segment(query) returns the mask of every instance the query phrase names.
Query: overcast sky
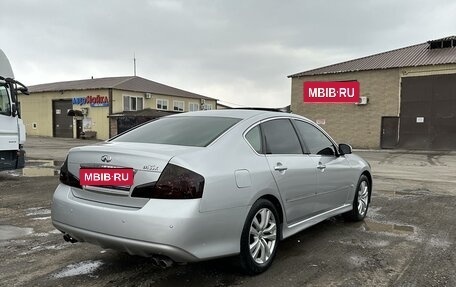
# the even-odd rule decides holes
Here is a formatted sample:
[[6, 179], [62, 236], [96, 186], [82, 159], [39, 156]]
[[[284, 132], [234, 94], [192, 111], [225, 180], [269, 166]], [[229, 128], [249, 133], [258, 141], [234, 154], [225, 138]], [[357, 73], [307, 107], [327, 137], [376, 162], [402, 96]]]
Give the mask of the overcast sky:
[[70, 1], [56, 0], [1, 0], [0, 46], [10, 59], [17, 79], [28, 85], [62, 81], [104, 77], [133, 75], [133, 53], [137, 59], [137, 75], [151, 80], [239, 105], [274, 107], [287, 106], [290, 102], [291, 81], [287, 75], [347, 60], [456, 34], [456, 1], [405, 1], [389, 0], [329, 1], [227, 0], [223, 1], [211, 0], [188, 1], [162, 0], [109, 1], [87, 0]]

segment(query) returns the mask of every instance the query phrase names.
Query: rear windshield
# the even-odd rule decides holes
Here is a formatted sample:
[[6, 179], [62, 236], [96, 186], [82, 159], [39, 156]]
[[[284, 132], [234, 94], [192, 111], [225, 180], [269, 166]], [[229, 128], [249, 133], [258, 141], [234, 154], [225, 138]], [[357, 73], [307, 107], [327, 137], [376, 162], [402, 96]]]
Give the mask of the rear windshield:
[[228, 129], [241, 120], [237, 118], [217, 117], [195, 117], [197, 116], [187, 117], [184, 116], [180, 117], [172, 117], [159, 119], [141, 126], [113, 139], [112, 142], [127, 142], [150, 143], [189, 146], [204, 147], [208, 145]]

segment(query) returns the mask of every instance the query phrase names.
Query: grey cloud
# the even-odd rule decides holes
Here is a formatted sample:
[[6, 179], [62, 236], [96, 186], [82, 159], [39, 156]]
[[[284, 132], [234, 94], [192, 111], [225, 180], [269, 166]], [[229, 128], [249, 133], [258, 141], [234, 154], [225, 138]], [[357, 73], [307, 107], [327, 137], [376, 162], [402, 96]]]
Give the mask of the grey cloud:
[[25, 83], [34, 84], [53, 81], [132, 74], [132, 64], [133, 52], [138, 57], [138, 75], [157, 81], [238, 104], [269, 106], [284, 106], [290, 102], [290, 82], [286, 75], [333, 63], [422, 42], [434, 38], [454, 34], [456, 6], [452, 1], [376, 1], [372, 0], [360, 1], [298, 1], [249, 0], [243, 1], [199, 0], [192, 1], [162, 0], [138, 1], [64, 1], [52, 0], [34, 1], [14, 0], [1, 5], [14, 13], [4, 13], [0, 19], [1, 47], [8, 55], [13, 63], [16, 76]]

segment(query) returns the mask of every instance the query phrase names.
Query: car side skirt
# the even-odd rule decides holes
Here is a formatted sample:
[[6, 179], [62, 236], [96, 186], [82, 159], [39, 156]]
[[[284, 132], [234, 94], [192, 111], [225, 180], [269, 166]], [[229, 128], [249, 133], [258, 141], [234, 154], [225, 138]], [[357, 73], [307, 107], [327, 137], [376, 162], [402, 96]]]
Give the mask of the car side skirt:
[[352, 210], [352, 204], [346, 204], [339, 207], [325, 212], [303, 220], [289, 225], [284, 224], [283, 227], [282, 234], [284, 239], [297, 233], [307, 228], [325, 220], [329, 218], [351, 210]]

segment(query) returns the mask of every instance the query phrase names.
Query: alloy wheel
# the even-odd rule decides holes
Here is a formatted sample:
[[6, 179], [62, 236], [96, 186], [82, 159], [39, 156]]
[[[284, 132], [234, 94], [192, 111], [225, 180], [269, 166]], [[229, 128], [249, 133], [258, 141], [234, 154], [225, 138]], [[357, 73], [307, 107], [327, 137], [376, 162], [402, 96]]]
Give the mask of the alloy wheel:
[[276, 246], [277, 234], [277, 229], [276, 220], [274, 214], [270, 209], [266, 208], [261, 208], [254, 216], [250, 227], [249, 240], [250, 255], [255, 262], [259, 264], [263, 264], [267, 262], [273, 253]]
[[362, 216], [364, 216], [367, 210], [368, 204], [369, 187], [367, 182], [366, 181], [362, 181], [359, 186], [358, 195], [358, 213]]

